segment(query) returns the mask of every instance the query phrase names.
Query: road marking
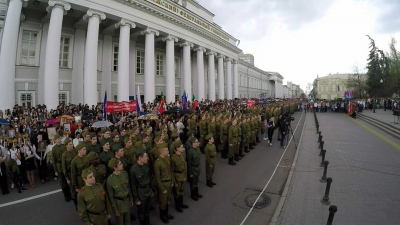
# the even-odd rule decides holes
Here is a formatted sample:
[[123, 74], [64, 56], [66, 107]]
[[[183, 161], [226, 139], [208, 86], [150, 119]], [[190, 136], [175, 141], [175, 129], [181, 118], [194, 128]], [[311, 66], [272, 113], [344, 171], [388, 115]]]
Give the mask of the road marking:
[[10, 202], [3, 204], [0, 205], [0, 208], [16, 204], [32, 200], [46, 196], [54, 194], [63, 191], [60, 189], [53, 191], [38, 195], [22, 199], [16, 201]]
[[252, 206], [246, 216], [243, 220], [240, 225], [243, 225], [253, 210], [256, 203], [258, 203], [258, 201], [261, 196], [265, 191], [275, 174], [282, 160], [285, 153], [288, 148], [293, 137], [296, 133], [296, 131], [304, 114], [304, 112], [303, 112], [295, 129], [293, 132], [293, 136], [290, 138], [289, 143], [286, 147], [280, 159], [273, 172], [273, 173], [265, 186], [257, 198], [254, 202]]
[[357, 119], [352, 119], [351, 117], [347, 117], [351, 120], [360, 126], [376, 136], [390, 145], [398, 150], [400, 150], [400, 145], [393, 141], [376, 131], [364, 124], [359, 121], [355, 120]]

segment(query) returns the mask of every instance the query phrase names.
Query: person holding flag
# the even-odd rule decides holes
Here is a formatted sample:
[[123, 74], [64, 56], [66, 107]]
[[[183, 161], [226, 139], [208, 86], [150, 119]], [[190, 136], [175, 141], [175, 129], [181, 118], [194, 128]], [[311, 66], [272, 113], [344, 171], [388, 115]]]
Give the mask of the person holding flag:
[[195, 95], [192, 95], [192, 109], [195, 110], [197, 109], [198, 103], [197, 98], [196, 100]]
[[187, 98], [185, 90], [182, 96], [182, 110], [187, 109]]
[[161, 115], [165, 110], [164, 109], [165, 102], [165, 99], [162, 92], [161, 93], [161, 102], [159, 108], [158, 107], [158, 111]]

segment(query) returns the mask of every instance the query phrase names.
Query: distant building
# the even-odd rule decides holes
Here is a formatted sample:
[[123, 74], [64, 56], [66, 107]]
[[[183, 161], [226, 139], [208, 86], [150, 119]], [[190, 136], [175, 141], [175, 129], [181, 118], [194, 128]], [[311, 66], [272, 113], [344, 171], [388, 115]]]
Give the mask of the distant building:
[[240, 53], [238, 55], [239, 59], [244, 61], [254, 66], [254, 56], [252, 54], [248, 54]]
[[304, 91], [301, 89], [300, 90], [300, 86], [288, 81], [286, 85], [283, 85], [283, 88], [284, 98], [299, 98], [302, 92]]
[[333, 100], [337, 98], [343, 98], [344, 92], [348, 90], [347, 89], [346, 85], [350, 74], [346, 73], [347, 74], [330, 74], [327, 76], [322, 77], [318, 77], [316, 80], [316, 86], [314, 87], [316, 94], [315, 92], [315, 97], [318, 99], [322, 99]]

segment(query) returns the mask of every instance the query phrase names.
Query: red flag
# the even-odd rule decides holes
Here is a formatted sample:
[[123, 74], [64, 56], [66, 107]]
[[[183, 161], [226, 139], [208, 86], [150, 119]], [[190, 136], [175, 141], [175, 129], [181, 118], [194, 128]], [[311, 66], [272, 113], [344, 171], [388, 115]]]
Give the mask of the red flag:
[[162, 97], [162, 100], [158, 109], [158, 111], [161, 115], [164, 111], [164, 109], [165, 99], [166, 98]]

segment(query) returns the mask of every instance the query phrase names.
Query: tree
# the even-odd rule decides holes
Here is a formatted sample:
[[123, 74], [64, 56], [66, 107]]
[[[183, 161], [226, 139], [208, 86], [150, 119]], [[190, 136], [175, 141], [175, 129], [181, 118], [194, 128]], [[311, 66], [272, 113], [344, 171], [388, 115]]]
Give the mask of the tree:
[[365, 73], [362, 73], [359, 68], [356, 64], [353, 68], [353, 73], [349, 75], [346, 85], [347, 88], [354, 90], [355, 98], [363, 98], [367, 97], [363, 94], [366, 92], [367, 88], [366, 81], [366, 77]]
[[388, 48], [390, 49], [389, 53], [385, 53], [388, 55], [389, 67], [389, 75], [391, 82], [388, 83], [389, 94], [396, 93], [398, 96], [400, 93], [400, 52], [396, 50], [396, 46], [397, 42], [396, 42], [395, 38], [392, 38]]
[[383, 79], [383, 74], [384, 74], [383, 70], [387, 70], [388, 69], [384, 66], [388, 63], [384, 54], [380, 49], [376, 47], [375, 42], [371, 37], [367, 35], [367, 36], [370, 40], [370, 49], [368, 61], [367, 66], [367, 70], [368, 68], [366, 83], [368, 87], [368, 92], [370, 97], [377, 97], [382, 96], [382, 92], [383, 90], [382, 85], [380, 82], [381, 79]]

